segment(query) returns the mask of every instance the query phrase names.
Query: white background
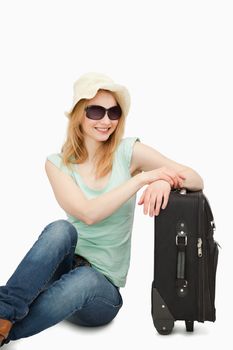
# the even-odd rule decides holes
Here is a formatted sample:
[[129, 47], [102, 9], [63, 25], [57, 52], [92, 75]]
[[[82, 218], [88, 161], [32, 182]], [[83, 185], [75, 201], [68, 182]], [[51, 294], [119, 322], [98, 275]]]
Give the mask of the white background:
[[81, 74], [91, 71], [102, 72], [112, 77], [116, 82], [126, 85], [131, 93], [132, 103], [128, 118], [125, 136], [139, 136], [142, 142], [155, 148], [168, 157], [193, 168], [204, 178], [205, 192], [211, 204], [217, 226], [216, 239], [222, 245], [218, 268], [216, 299], [217, 319], [215, 323], [196, 324], [194, 334], [186, 334], [183, 322], [177, 322], [173, 334], [166, 337], [159, 336], [154, 328], [150, 312], [150, 297], [153, 274], [153, 219], [143, 214], [143, 206], [136, 206], [133, 235], [131, 264], [126, 287], [121, 289], [124, 305], [115, 320], [107, 326], [96, 329], [81, 329], [63, 322], [35, 336], [10, 343], [8, 349], [40, 349], [50, 346], [58, 349], [71, 348], [100, 349], [140, 348], [155, 349], [160, 346], [195, 349], [206, 346], [217, 349], [225, 342], [231, 341], [232, 305], [231, 269], [232, 263], [232, 157], [230, 151], [232, 147], [232, 120], [233, 61], [232, 44], [233, 24], [232, 1], [199, 0], [169, 1], [109, 1], [78, 1], [24, 1], [3, 0], [0, 4], [0, 90], [1, 192], [1, 217], [0, 284], [4, 284], [45, 226], [51, 221], [66, 217], [56, 201], [44, 170], [45, 157], [49, 154], [59, 152], [65, 137], [67, 122], [64, 112], [71, 106], [74, 82]]

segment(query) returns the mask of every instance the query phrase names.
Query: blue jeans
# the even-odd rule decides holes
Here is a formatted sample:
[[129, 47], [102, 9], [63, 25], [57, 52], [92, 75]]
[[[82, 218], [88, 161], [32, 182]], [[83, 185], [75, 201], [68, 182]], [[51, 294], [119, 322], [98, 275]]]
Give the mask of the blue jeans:
[[73, 323], [84, 326], [99, 326], [109, 323], [117, 314], [123, 303], [119, 288], [112, 283], [100, 272], [90, 266], [82, 266], [74, 267], [74, 252], [78, 238], [78, 233], [74, 226], [66, 220], [57, 220], [46, 226], [35, 243], [23, 259], [13, 274], [5, 285], [0, 287], [0, 318], [6, 319], [14, 323], [9, 335], [7, 341], [28, 337], [44, 330], [52, 326], [65, 319]]

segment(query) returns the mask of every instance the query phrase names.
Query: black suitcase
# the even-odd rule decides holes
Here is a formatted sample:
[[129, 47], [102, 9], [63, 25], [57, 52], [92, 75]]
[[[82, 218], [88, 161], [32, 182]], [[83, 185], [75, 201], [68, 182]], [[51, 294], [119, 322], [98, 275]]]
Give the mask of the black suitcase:
[[216, 271], [218, 259], [218, 245], [214, 238], [215, 225], [211, 209], [207, 199], [202, 191], [191, 192], [185, 189], [171, 191], [168, 204], [165, 210], [161, 210], [159, 215], [154, 217], [155, 248], [154, 249], [154, 279], [152, 285], [152, 306], [151, 311], [154, 325], [159, 334], [170, 334], [174, 326], [174, 321], [179, 320], [185, 321], [187, 331], [193, 331], [194, 321], [202, 322], [206, 321], [210, 321], [214, 322], [216, 318], [215, 311], [215, 289]]

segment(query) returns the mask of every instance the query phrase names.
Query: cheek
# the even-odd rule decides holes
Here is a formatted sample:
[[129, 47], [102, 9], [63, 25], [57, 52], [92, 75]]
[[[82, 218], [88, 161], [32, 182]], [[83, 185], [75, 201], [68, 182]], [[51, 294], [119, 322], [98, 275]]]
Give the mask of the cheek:
[[94, 122], [90, 120], [90, 121], [85, 119], [83, 123], [83, 126], [84, 130], [89, 130], [87, 129], [93, 128], [95, 123]]
[[113, 128], [116, 129], [119, 122], [118, 121], [114, 121], [112, 125]]

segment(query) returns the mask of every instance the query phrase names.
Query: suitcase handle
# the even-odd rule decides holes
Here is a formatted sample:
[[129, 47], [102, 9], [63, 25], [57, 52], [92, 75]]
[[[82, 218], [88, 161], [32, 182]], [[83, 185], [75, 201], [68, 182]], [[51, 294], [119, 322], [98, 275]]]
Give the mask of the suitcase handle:
[[184, 221], [178, 222], [177, 229], [176, 243], [177, 249], [177, 260], [176, 281], [176, 288], [178, 296], [183, 297], [187, 295], [188, 289], [188, 283], [185, 277], [186, 249], [188, 239], [186, 225]]

